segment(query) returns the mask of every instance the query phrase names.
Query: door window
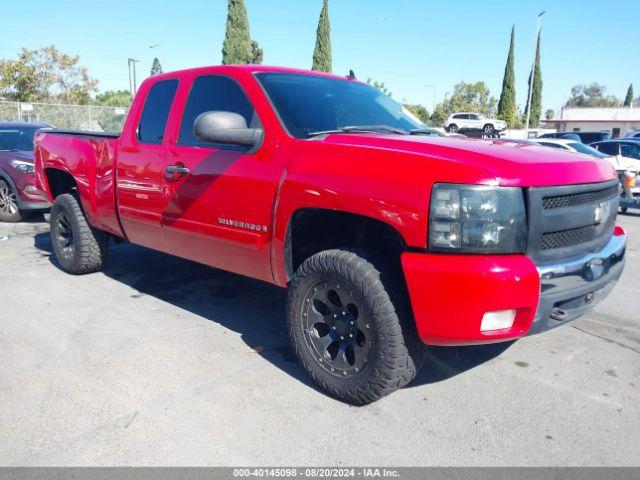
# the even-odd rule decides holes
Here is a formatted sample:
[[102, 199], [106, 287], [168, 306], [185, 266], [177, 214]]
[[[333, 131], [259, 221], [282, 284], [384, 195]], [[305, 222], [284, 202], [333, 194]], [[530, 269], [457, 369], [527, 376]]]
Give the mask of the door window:
[[627, 143], [629, 144], [625, 143], [621, 145], [621, 155], [624, 157], [632, 158], [636, 159], [640, 159], [640, 146], [635, 144]]
[[178, 85], [178, 79], [172, 79], [170, 80], [160, 81], [153, 86], [147, 95], [137, 130], [137, 137], [140, 142], [150, 144], [161, 144], [163, 140], [165, 130], [170, 110]]
[[618, 155], [619, 151], [617, 143], [602, 143], [597, 145], [597, 149], [601, 152], [605, 154], [613, 156]]
[[178, 143], [184, 145], [211, 147], [230, 149], [237, 149], [246, 150], [246, 147], [231, 145], [220, 145], [198, 139], [195, 135], [193, 130], [194, 122], [199, 115], [208, 111], [223, 111], [237, 113], [244, 117], [249, 127], [257, 127], [259, 123], [254, 109], [241, 88], [235, 81], [228, 77], [222, 76], [202, 76], [195, 80], [188, 98], [183, 115]]

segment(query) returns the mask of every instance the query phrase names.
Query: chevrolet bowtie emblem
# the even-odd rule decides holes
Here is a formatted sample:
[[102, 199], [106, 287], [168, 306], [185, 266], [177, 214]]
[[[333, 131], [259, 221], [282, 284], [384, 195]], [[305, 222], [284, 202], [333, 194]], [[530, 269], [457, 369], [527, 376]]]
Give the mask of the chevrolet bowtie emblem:
[[595, 224], [599, 224], [602, 222], [604, 210], [604, 204], [602, 203], [597, 206], [594, 213], [594, 220]]

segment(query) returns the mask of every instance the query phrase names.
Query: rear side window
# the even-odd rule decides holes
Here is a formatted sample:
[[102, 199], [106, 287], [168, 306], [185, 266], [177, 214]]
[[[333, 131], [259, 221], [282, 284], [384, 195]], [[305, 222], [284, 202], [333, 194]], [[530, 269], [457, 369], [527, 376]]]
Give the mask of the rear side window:
[[[241, 88], [234, 80], [223, 76], [205, 76], [195, 79], [184, 110], [179, 137], [179, 143], [185, 145], [205, 146], [212, 147], [211, 143], [200, 140], [194, 135], [193, 128], [196, 118], [201, 114], [208, 111], [223, 111], [236, 113], [243, 116], [249, 127], [257, 127], [258, 121], [254, 109]], [[233, 149], [246, 148], [231, 145], [220, 145], [221, 148]]]
[[149, 92], [146, 99], [138, 127], [137, 134], [138, 140], [143, 143], [154, 144], [160, 144], [162, 143], [170, 109], [178, 86], [178, 79], [172, 79], [159, 82], [154, 85]]
[[604, 154], [614, 156], [619, 154], [618, 145], [617, 143], [602, 143], [597, 145], [597, 149]]

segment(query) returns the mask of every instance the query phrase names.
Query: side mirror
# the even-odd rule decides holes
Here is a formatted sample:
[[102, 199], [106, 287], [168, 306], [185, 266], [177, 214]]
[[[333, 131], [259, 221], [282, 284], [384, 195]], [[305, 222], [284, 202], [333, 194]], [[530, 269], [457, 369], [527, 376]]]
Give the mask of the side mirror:
[[197, 138], [204, 141], [216, 143], [239, 145], [253, 147], [262, 139], [263, 129], [253, 128], [248, 128], [244, 117], [236, 113], [223, 111], [209, 111], [203, 113], [197, 117], [194, 123], [194, 133]]

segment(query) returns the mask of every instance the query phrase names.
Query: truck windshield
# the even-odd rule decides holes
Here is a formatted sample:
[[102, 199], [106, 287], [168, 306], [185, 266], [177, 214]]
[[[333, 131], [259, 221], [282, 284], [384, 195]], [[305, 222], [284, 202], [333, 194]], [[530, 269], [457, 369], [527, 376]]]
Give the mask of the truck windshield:
[[34, 148], [33, 143], [36, 129], [32, 128], [0, 128], [0, 151], [33, 151]]
[[368, 85], [358, 82], [334, 78], [300, 74], [278, 73], [258, 73], [257, 77], [269, 97], [288, 132], [296, 138], [306, 138], [315, 132], [329, 132], [339, 130], [356, 133], [371, 130], [378, 130], [384, 133], [392, 133], [399, 130], [406, 132], [418, 129], [424, 129], [425, 125], [417, 122], [404, 112], [402, 107], [388, 96]]

